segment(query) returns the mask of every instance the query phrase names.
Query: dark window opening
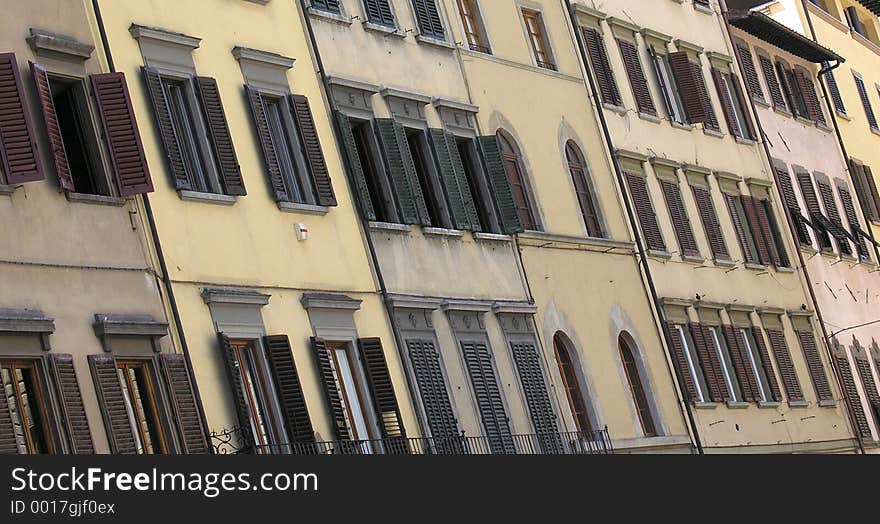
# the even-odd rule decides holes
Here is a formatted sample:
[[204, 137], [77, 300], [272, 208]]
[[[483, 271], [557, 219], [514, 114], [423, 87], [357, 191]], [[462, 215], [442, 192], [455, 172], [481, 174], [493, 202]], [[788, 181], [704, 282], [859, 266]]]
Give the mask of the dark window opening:
[[254, 437], [258, 453], [271, 452], [271, 445], [273, 441], [270, 420], [270, 413], [267, 401], [269, 397], [269, 392], [265, 383], [257, 354], [257, 343], [253, 340], [233, 340], [229, 342], [234, 352], [237, 365], [240, 371], [242, 379], [242, 387], [248, 410], [251, 433]]
[[90, 124], [91, 120], [82, 83], [74, 80], [66, 80], [50, 77], [49, 82], [62, 139], [74, 185], [75, 192], [89, 194], [110, 195], [109, 187], [103, 172], [98, 146], [94, 131]]
[[642, 428], [646, 437], [652, 437], [657, 436], [657, 433], [647, 396], [639, 370], [638, 365], [629, 345], [622, 336], [619, 339], [619, 350], [627, 380]]
[[789, 107], [796, 116], [808, 119], [811, 117], [805, 101], [803, 93], [801, 92], [799, 83], [793, 70], [781, 62], [776, 63], [777, 72], [781, 80], [783, 90]]
[[375, 136], [369, 122], [352, 122], [352, 129], [358, 156], [360, 160], [366, 181], [372, 205], [376, 215], [376, 220], [380, 222], [395, 222], [396, 218], [383, 197], [383, 193], [380, 181], [380, 177], [384, 176], [382, 166], [378, 165], [376, 158], [370, 144], [375, 142]]
[[490, 232], [499, 232], [499, 229], [492, 226], [492, 215], [491, 210], [494, 205], [480, 186], [479, 181], [482, 175], [482, 171], [475, 144], [473, 139], [457, 139], [456, 144], [463, 163], [466, 177], [477, 212], [479, 218], [481, 231]]
[[140, 360], [126, 361], [117, 360], [117, 372], [122, 388], [126, 411], [133, 430], [137, 454], [163, 454], [168, 452], [164, 434], [160, 420], [155, 383], [148, 362]]
[[[292, 154], [294, 150], [288, 126], [285, 120], [284, 114], [288, 109], [283, 99], [268, 96], [264, 96], [266, 115], [273, 144], [275, 144], [276, 154], [290, 201], [301, 203], [307, 203], [300, 171], [296, 159]], [[300, 152], [300, 158], [306, 157], [304, 152]]]
[[431, 224], [438, 225], [444, 224], [441, 215], [439, 204], [441, 196], [437, 194], [431, 181], [431, 176], [429, 173], [429, 166], [430, 158], [428, 151], [428, 145], [424, 131], [420, 130], [407, 129], [406, 133], [408, 145], [415, 165], [419, 183], [427, 208]]
[[48, 426], [47, 412], [44, 395], [36, 363], [32, 361], [12, 361], [10, 362], [0, 362], [0, 385], [6, 398], [19, 454], [32, 454], [51, 453], [53, 449]]
[[554, 348], [559, 371], [562, 378], [570, 409], [578, 431], [583, 432], [591, 432], [593, 427], [588, 414], [586, 401], [581, 389], [576, 364], [570, 353], [568, 346], [558, 333], [554, 338]]

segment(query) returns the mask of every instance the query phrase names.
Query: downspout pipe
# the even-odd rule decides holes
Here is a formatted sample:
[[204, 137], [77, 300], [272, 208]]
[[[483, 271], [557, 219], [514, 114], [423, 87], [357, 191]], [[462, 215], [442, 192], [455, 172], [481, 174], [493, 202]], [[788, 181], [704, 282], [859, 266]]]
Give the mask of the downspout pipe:
[[[811, 281], [808, 269], [801, 250], [799, 240], [795, 237], [796, 225], [790, 213], [786, 212], [785, 215], [791, 237], [794, 241], [798, 261], [803, 273], [803, 281], [815, 310], [816, 315], [825, 343], [826, 351], [838, 385], [843, 384], [842, 377], [833, 357], [829, 344], [829, 337], [815, 291]], [[771, 171], [778, 191], [781, 186], [778, 174], [772, 163], [773, 157], [766, 138], [753, 97], [749, 95], [748, 98], [757, 131], [760, 134], [757, 138], [760, 142]], [[861, 454], [865, 453], [864, 445], [854, 421], [852, 406], [848, 396], [844, 394], [844, 401], [847, 407], [847, 412], [851, 428], [856, 436]], [[732, 42], [733, 38], [728, 8], [725, 0], [719, 0], [727, 36]], [[744, 70], [741, 58], [738, 53], [734, 53], [739, 69]]]
[[[574, 33], [588, 86], [591, 92], [601, 126], [606, 145], [611, 156], [613, 166], [638, 251], [640, 261], [650, 293], [657, 318], [662, 320], [664, 316], [662, 307], [648, 262], [648, 258], [641, 237], [637, 220], [632, 203], [628, 195], [623, 174], [615, 155], [615, 150], [595, 79], [589, 66], [589, 59], [578, 29], [576, 13], [570, 0], [563, 0]], [[694, 443], [698, 453], [703, 455], [704, 451], [695, 417], [690, 402], [683, 397], [683, 390], [676, 389], [679, 403], [684, 405], [686, 416], [694, 439]], [[671, 335], [668, 330], [658, 327], [667, 349], [667, 356], [674, 361], [668, 349], [672, 347]], [[684, 378], [678, 366], [666, 364], [673, 370], [678, 385], [685, 384]]]
[[[190, 353], [188, 348], [181, 318], [174, 293], [150, 201], [148, 194], [144, 193], [142, 197], [151, 237], [154, 244], [161, 274], [162, 281], [167, 293], [170, 308], [180, 344], [187, 366], [187, 373], [192, 384], [198, 412], [210, 453], [213, 453], [210, 431], [205, 414], [201, 395], [198, 386]], [[106, 31], [98, 0], [91, 0], [104, 52], [110, 72], [116, 72]]]
[[[389, 295], [376, 249], [370, 231], [369, 223], [365, 215], [361, 211], [359, 203], [355, 202], [355, 208], [361, 224], [376, 277], [380, 295], [391, 326], [400, 361], [411, 403], [415, 406], [418, 395], [406, 369], [405, 344], [395, 324], [393, 306]], [[330, 82], [324, 66], [315, 34], [309, 15], [309, 7], [305, 0], [299, 0], [301, 21], [307, 32], [310, 47], [325, 96], [331, 124], [337, 144], [344, 144], [342, 129], [333, 114], [332, 92]], [[413, 410], [423, 436], [428, 436], [427, 425], [420, 410], [417, 408]], [[349, 183], [354, 187], [353, 181], [349, 179]], [[343, 165], [346, 163], [343, 157]]]

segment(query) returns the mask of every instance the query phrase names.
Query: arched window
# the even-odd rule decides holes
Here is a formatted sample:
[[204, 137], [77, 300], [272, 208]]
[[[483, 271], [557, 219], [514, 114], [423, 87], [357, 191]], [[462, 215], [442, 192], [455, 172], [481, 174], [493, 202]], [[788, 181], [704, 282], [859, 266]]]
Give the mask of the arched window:
[[586, 433], [591, 432], [593, 428], [587, 409], [587, 404], [581, 390], [577, 366], [572, 356], [564, 335], [558, 331], [553, 340], [556, 359], [565, 390], [571, 412], [578, 431]]
[[508, 137], [503, 132], [499, 130], [497, 136], [501, 150], [506, 172], [511, 185], [514, 198], [520, 220], [523, 226], [527, 230], [532, 230], [537, 229], [537, 222], [531, 206], [525, 178], [522, 168], [522, 159], [519, 151]]
[[586, 165], [580, 152], [576, 145], [570, 140], [565, 147], [565, 152], [570, 174], [572, 178], [576, 194], [582, 214], [587, 230], [589, 236], [600, 238], [604, 236], [600, 223], [593, 193], [592, 193], [587, 180], [587, 170]]
[[648, 437], [652, 437], [657, 435], [656, 428], [650, 408], [647, 395], [639, 372], [638, 365], [629, 343], [622, 333], [619, 339], [619, 350], [629, 386], [644, 434]]

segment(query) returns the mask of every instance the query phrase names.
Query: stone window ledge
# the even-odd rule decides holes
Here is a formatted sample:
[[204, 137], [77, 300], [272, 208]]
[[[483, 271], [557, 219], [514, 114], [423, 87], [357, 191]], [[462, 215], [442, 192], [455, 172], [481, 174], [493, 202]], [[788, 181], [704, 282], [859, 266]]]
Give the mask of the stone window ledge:
[[424, 235], [429, 236], [438, 236], [445, 237], [460, 238], [464, 236], [464, 232], [460, 230], [451, 229], [435, 227], [424, 227], [422, 230]]
[[66, 197], [69, 202], [71, 202], [120, 207], [124, 205], [126, 201], [126, 199], [122, 197], [71, 192], [66, 192]]
[[329, 207], [304, 203], [286, 202], [280, 201], [282, 202], [277, 202], [278, 209], [284, 212], [291, 213], [297, 213], [313, 215], [326, 215], [329, 211]]
[[222, 288], [207, 288], [202, 291], [201, 296], [206, 304], [217, 303], [225, 303], [262, 306], [268, 303], [271, 295], [265, 294], [252, 290], [226, 289]]
[[368, 223], [370, 230], [378, 232], [387, 232], [409, 234], [412, 226], [405, 224], [372, 221]]
[[230, 206], [236, 203], [236, 197], [228, 195], [212, 193], [192, 191], [188, 190], [179, 190], [178, 194], [181, 200], [195, 202], [225, 206]]

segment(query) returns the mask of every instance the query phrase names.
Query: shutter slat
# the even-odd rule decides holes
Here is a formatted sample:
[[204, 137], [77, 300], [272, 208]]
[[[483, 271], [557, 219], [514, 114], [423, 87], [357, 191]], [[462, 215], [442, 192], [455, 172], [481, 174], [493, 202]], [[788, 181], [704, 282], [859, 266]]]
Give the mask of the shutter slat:
[[196, 84], [200, 102], [207, 121], [209, 134], [218, 163], [225, 194], [230, 195], [243, 196], [247, 194], [243, 181], [240, 167], [232, 140], [217, 83], [215, 79], [208, 77], [196, 77]]
[[206, 432], [199, 412], [199, 408], [190, 376], [185, 356], [180, 354], [161, 354], [161, 361], [165, 380], [169, 391], [172, 408], [175, 415], [175, 422], [181, 438], [182, 451], [187, 454], [209, 454], [211, 449], [206, 438]]
[[757, 402], [760, 397], [755, 376], [750, 367], [748, 355], [739, 329], [731, 325], [724, 325], [723, 329], [734, 369], [738, 379], [743, 395], [743, 399], [747, 402]]
[[51, 90], [48, 74], [45, 68], [31, 61], [29, 62], [36, 89], [51, 150], [56, 173], [61, 187], [70, 191], [74, 191], [75, 187], [63, 140]]
[[105, 354], [88, 355], [96, 390], [104, 417], [105, 427], [113, 454], [134, 454], [138, 453], [132, 426], [128, 414], [121, 384], [118, 375], [114, 356]]
[[[770, 265], [774, 259], [771, 255], [771, 245], [773, 241], [769, 231], [769, 224], [765, 236], [765, 232], [762, 228], [758, 218], [758, 212], [756, 208], [757, 203], [755, 199], [750, 196], [742, 195], [740, 199], [742, 203], [747, 223], [758, 254], [759, 262], [764, 265]], [[775, 247], [773, 251], [775, 254]]]
[[[179, 135], [171, 111], [164, 82], [156, 68], [142, 67], [143, 74], [152, 106], [153, 112], [164, 149], [173, 184], [176, 189], [191, 190], [192, 186], [186, 172]], [[108, 120], [115, 122], [117, 117], [113, 113]], [[119, 144], [120, 149], [125, 144]]]
[[[701, 96], [700, 87], [701, 82], [705, 86], [699, 66], [692, 63], [686, 51], [679, 51], [668, 54], [668, 59], [681, 98], [683, 103], [686, 116], [690, 124], [702, 123], [708, 126], [709, 118], [706, 106]], [[695, 73], [695, 69], [700, 71], [699, 78]]]
[[774, 357], [782, 379], [789, 401], [799, 402], [804, 400], [803, 394], [785, 337], [784, 333], [779, 330], [772, 330], [768, 329], [767, 334]]
[[361, 358], [382, 435], [385, 440], [386, 452], [398, 454], [404, 454], [409, 452], [402, 417], [380, 338], [362, 338], [357, 341]]
[[269, 364], [288, 436], [292, 443], [315, 443], [315, 438], [299, 376], [294, 360], [293, 355], [287, 335], [264, 336], [264, 344]]
[[801, 68], [795, 69], [795, 77], [808, 109], [810, 119], [822, 126], [827, 125], [823, 110], [816, 91], [816, 87], [812, 79], [812, 75]]
[[858, 239], [857, 248], [860, 259], [867, 260], [870, 258], [869, 252], [863, 236], [859, 233], [860, 227], [860, 221], [851, 195], [848, 189], [838, 186], [838, 193], [847, 218], [847, 222], [849, 226], [849, 230], [854, 237]]
[[[811, 175], [805, 172], [798, 172], [796, 176], [803, 197], [811, 217], [822, 215], [822, 213], [818, 197], [814, 187]], [[819, 247], [823, 249], [832, 247], [831, 241], [827, 231], [821, 230], [814, 230], [819, 242]]]
[[739, 213], [737, 205], [739, 200], [737, 196], [725, 193], [724, 197], [728, 207], [729, 212], [739, 243], [744, 259], [745, 263], [755, 263], [756, 261], [752, 252], [749, 244], [746, 230]]
[[0, 389], [2, 389], [0, 396], [0, 454], [19, 454], [16, 426], [18, 422], [13, 422], [12, 416], [6, 393], [6, 385], [0, 375]]
[[731, 396], [724, 378], [722, 364], [717, 352], [708, 326], [692, 322], [689, 326], [696, 348], [707, 384], [709, 391], [711, 400], [715, 402], [725, 402], [731, 400]]
[[747, 45], [737, 42], [736, 48], [741, 60], [743, 72], [746, 80], [746, 85], [750, 95], [763, 102], [765, 101], [763, 90], [759, 80], [753, 56], [750, 49]]
[[52, 353], [49, 359], [55, 384], [59, 397], [64, 424], [66, 428], [71, 447], [71, 452], [75, 454], [95, 454], [92, 437], [87, 418], [79, 384], [76, 374], [72, 355]]
[[778, 402], [782, 400], [782, 396], [764, 339], [763, 330], [756, 326], [752, 326], [753, 337], [756, 343], [761, 362], [760, 363], [764, 369], [773, 398], [773, 400]]
[[878, 122], [875, 114], [863, 80], [862, 78], [854, 75], [854, 79], [865, 114], [871, 129], [878, 130]]
[[459, 430], [446, 384], [444, 378], [439, 354], [433, 340], [407, 339], [406, 344], [430, 431], [435, 443], [444, 451], [449, 452], [462, 451], [461, 446], [449, 447], [459, 435]]
[[308, 98], [302, 95], [294, 94], [290, 96], [291, 111], [295, 120], [300, 138], [315, 187], [318, 205], [330, 207], [336, 206], [337, 202], [329, 172], [322, 149]]
[[743, 134], [736, 121], [735, 112], [732, 102], [732, 94], [729, 89], [720, 70], [713, 66], [711, 73], [727, 124], [729, 132], [734, 136], [742, 138]]
[[224, 360], [230, 387], [231, 388], [240, 430], [241, 446], [249, 450], [253, 450], [256, 443], [251, 421], [252, 417], [245, 395], [243, 379], [239, 361], [236, 355], [236, 351], [232, 346], [228, 337], [222, 333], [218, 333], [218, 341]]
[[769, 90], [774, 108], [786, 111], [787, 107], [776, 72], [775, 68], [769, 58], [759, 54], [759, 62], [766, 82]]
[[846, 113], [846, 108], [837, 83], [832, 70], [831, 70], [829, 62], [823, 62], [822, 69], [826, 71], [824, 73], [835, 108], [838, 113], [845, 115]]
[[13, 53], [1, 53], [0, 58], [0, 158], [7, 184], [16, 184], [44, 179], [42, 163], [27, 104], [16, 58]]
[[602, 39], [602, 35], [596, 28], [584, 28], [583, 33], [586, 46], [590, 60], [590, 64], [592, 68], [597, 81], [603, 102], [616, 106], [622, 106], [622, 99], [615, 80], [605, 45]]
[[693, 401], [697, 399], [697, 393], [695, 381], [688, 365], [688, 361], [683, 344], [681, 340], [675, 323], [667, 321], [665, 325], [671, 345], [671, 349], [673, 356], [673, 362], [677, 367], [684, 383], [682, 385], [686, 397], [685, 401]]
[[[405, 136], [401, 137], [404, 132], [401, 126], [392, 119], [385, 119], [381, 118], [375, 120], [377, 132], [389, 178], [392, 184], [402, 222], [406, 224], [431, 224], [427, 218], [427, 210], [418, 182], [413, 160]], [[424, 215], [421, 214], [424, 207]]]
[[861, 437], [869, 440], [872, 438], [871, 427], [863, 406], [849, 360], [844, 350], [840, 348], [834, 352], [834, 358], [842, 378], [842, 388], [845, 395], [849, 398], [854, 420]]
[[478, 142], [484, 169], [499, 213], [499, 220], [503, 232], [511, 235], [525, 231], [519, 214], [510, 179], [507, 174], [499, 143], [495, 135], [478, 137]]

